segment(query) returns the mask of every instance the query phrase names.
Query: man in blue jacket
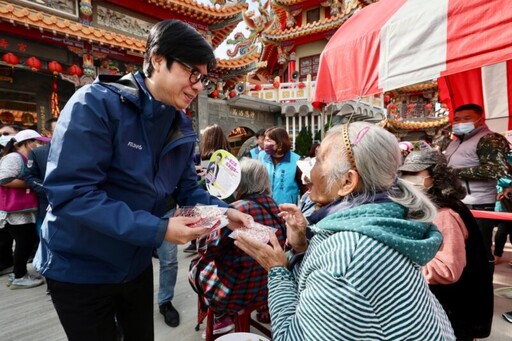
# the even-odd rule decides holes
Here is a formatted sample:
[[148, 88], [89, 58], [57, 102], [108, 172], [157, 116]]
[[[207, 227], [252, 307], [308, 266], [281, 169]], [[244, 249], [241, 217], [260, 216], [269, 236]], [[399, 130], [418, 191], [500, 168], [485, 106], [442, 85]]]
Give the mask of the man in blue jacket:
[[[176, 205], [214, 204], [228, 206], [198, 187], [193, 159], [196, 136], [189, 119], [183, 112], [208, 83], [207, 72], [215, 65], [215, 58], [210, 44], [190, 26], [175, 20], [166, 20], [154, 25], [148, 37], [144, 61], [144, 72], [123, 76], [100, 76], [93, 84], [84, 87], [74, 94], [63, 110], [54, 133], [50, 150], [45, 181], [50, 207], [42, 226], [41, 244], [34, 262], [36, 269], [46, 277], [54, 305], [69, 340], [116, 340], [116, 318], [126, 340], [153, 340], [153, 280], [151, 254], [164, 240], [181, 244], [198, 237], [205, 229], [186, 226], [196, 222], [197, 218], [181, 217], [162, 218], [167, 210]], [[232, 228], [248, 222], [253, 218], [229, 208], [227, 214]]]

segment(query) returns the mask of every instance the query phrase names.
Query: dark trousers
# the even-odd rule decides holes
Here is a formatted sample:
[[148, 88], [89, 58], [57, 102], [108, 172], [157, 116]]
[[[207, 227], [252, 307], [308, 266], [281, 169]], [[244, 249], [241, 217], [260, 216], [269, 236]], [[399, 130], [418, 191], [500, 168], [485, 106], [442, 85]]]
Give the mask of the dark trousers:
[[0, 269], [9, 267], [13, 265], [13, 239], [6, 226], [0, 230]]
[[138, 277], [130, 282], [118, 284], [76, 284], [57, 281], [47, 278], [48, 287], [50, 291], [53, 303], [66, 334], [70, 341], [82, 340], [87, 341], [93, 340], [98, 341], [113, 341], [117, 340], [116, 320], [124, 336], [124, 341], [150, 341], [154, 339], [153, 311], [153, 272], [151, 266]]
[[15, 242], [15, 247], [13, 257], [13, 271], [16, 278], [20, 278], [24, 276], [27, 272], [27, 262], [32, 253], [35, 241], [37, 240], [37, 235], [36, 228], [34, 223], [25, 224], [21, 225], [11, 225], [6, 222], [6, 227], [11, 235]]
[[[494, 273], [494, 257], [492, 251], [492, 237], [494, 226], [496, 225], [496, 221], [492, 219], [476, 219], [478, 226], [482, 236], [490, 268], [492, 273]], [[495, 203], [490, 204], [466, 205], [471, 209], [475, 210], [490, 211], [494, 211]]]
[[498, 228], [496, 233], [495, 236], [494, 255], [500, 258], [503, 254], [504, 247], [506, 243], [507, 237], [508, 236], [509, 237], [509, 241], [512, 245], [512, 221], [500, 221], [498, 225]]

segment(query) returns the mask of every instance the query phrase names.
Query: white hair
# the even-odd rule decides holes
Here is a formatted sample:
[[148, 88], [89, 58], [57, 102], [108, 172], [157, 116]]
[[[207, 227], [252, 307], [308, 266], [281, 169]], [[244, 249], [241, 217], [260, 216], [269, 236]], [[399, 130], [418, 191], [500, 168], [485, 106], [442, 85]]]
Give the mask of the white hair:
[[271, 192], [270, 178], [267, 170], [264, 164], [257, 160], [243, 157], [240, 162], [241, 172], [241, 178], [240, 183], [237, 189], [237, 193], [240, 195], [247, 194], [253, 194], [255, 193], [260, 194], [271, 195], [272, 191]]
[[[369, 200], [378, 192], [386, 192], [391, 200], [402, 205], [408, 209], [408, 218], [424, 222], [432, 222], [437, 212], [435, 205], [421, 192], [398, 178], [398, 169], [402, 164], [402, 158], [400, 149], [397, 139], [386, 130], [375, 125], [364, 122], [354, 122], [349, 125], [348, 132], [355, 163], [360, 180], [360, 200], [365, 201]], [[332, 168], [327, 176], [327, 184], [328, 188], [342, 179], [343, 175], [352, 168], [347, 156], [345, 144], [342, 137], [342, 126], [335, 126], [329, 130], [326, 137], [330, 138], [328, 146], [328, 157], [332, 163]]]

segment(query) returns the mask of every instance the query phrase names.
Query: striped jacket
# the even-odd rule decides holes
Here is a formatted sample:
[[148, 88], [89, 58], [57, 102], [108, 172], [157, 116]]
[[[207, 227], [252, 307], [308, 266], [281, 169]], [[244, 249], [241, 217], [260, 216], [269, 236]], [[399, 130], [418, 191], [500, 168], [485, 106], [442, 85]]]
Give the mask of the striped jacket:
[[319, 222], [314, 228], [317, 233], [312, 239], [306, 255], [300, 267], [296, 267], [292, 273], [282, 267], [272, 268], [269, 273], [269, 306], [272, 320], [273, 340], [455, 340], [449, 320], [440, 305], [429, 289], [419, 267], [434, 256], [442, 240], [439, 231], [432, 225], [405, 220], [405, 209], [396, 203], [381, 203], [364, 205], [331, 214]]

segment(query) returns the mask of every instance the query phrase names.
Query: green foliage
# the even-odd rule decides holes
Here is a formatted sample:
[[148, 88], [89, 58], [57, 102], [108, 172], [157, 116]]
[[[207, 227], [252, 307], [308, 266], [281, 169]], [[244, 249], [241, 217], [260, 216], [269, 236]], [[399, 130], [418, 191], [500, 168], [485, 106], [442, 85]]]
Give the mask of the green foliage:
[[297, 136], [295, 143], [295, 152], [301, 156], [306, 157], [304, 156], [308, 156], [313, 141], [311, 129], [308, 125], [308, 127], [303, 127]]

